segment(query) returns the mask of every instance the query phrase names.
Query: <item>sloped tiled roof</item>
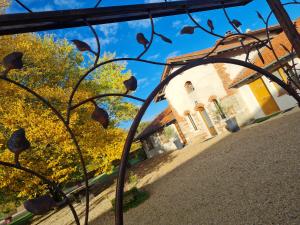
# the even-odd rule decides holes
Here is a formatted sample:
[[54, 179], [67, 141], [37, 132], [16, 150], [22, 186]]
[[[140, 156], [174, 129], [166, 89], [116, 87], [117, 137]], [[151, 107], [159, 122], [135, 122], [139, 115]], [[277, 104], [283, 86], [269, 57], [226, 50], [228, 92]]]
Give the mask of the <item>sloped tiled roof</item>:
[[[271, 41], [274, 50], [279, 59], [284, 58], [288, 55], [289, 55], [285, 49], [281, 46], [283, 45], [289, 50], [291, 50], [291, 44], [288, 39], [284, 32], [281, 32], [280, 34], [275, 37]], [[252, 63], [257, 66], [260, 67], [265, 68], [273, 64], [277, 61], [272, 51], [272, 50], [269, 49], [265, 47], [261, 52], [261, 54], [264, 60], [264, 64], [261, 60], [259, 56], [255, 57]], [[246, 68], [244, 69], [243, 69], [239, 75], [235, 78], [230, 86], [234, 87], [242, 81], [256, 74], [256, 72], [250, 69]], [[298, 32], [300, 33], [300, 18], [298, 18], [295, 22], [296, 27]]]
[[143, 139], [149, 136], [162, 128], [167, 125], [174, 122], [175, 120], [175, 118], [170, 107], [168, 107], [161, 113], [136, 137], [135, 140], [138, 140]]
[[[167, 59], [167, 63], [173, 63], [195, 59], [200, 58], [204, 56], [210, 52], [217, 46], [220, 41], [219, 39], [214, 46], [209, 48], [182, 55], [173, 57]], [[223, 45], [218, 46], [210, 57], [213, 56], [217, 55], [241, 46], [239, 39], [242, 36], [236, 35], [231, 37], [227, 38]], [[265, 29], [258, 29], [260, 30], [251, 31], [246, 34], [252, 35], [256, 35], [265, 32]], [[257, 41], [251, 38], [246, 38], [244, 42], [245, 45], [256, 42]], [[274, 31], [278, 30], [281, 31], [281, 27], [278, 25], [274, 25], [276, 26], [269, 27], [270, 31]]]
[[[217, 56], [221, 57], [222, 55], [223, 54], [238, 48], [241, 48], [241, 44], [239, 40], [240, 36], [239, 35], [235, 35], [227, 38], [223, 45], [219, 45], [217, 44], [221, 41], [219, 39], [214, 46], [209, 48], [182, 55], [174, 57], [168, 58], [167, 61], [168, 64], [172, 64], [172, 62], [175, 66], [176, 63], [191, 60], [200, 58], [206, 55], [212, 51], [213, 50], [214, 50], [212, 54], [208, 56], [211, 57]], [[164, 69], [163, 73], [161, 77], [161, 81], [165, 79], [166, 76], [168, 76], [171, 70], [171, 66], [167, 65]], [[277, 25], [269, 27], [270, 31], [275, 32], [273, 33], [278, 33], [282, 31], [282, 28], [278, 25]], [[266, 29], [261, 29], [257, 30], [248, 32], [249, 35], [258, 35], [263, 33], [266, 32]], [[247, 38], [243, 40], [245, 46], [253, 44], [257, 42], [257, 41], [251, 38]], [[161, 100], [163, 95], [163, 91], [157, 95], [155, 100], [156, 102]]]

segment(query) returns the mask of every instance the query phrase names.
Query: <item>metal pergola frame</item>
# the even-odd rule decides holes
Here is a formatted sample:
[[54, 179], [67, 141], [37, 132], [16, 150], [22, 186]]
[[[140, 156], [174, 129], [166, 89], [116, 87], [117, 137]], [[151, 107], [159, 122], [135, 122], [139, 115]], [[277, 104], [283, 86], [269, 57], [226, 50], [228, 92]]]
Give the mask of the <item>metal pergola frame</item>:
[[86, 20], [91, 25], [112, 23], [144, 19], [149, 19], [149, 12], [153, 18], [176, 15], [183, 14], [187, 12], [197, 12], [230, 7], [246, 5], [254, 0], [192, 0], [188, 1], [164, 2], [158, 3], [140, 4], [119, 6], [115, 6], [95, 8], [91, 8], [42, 12], [37, 12], [23, 13], [0, 15], [0, 35], [16, 34], [21, 33], [42, 31], [56, 29], [86, 26]]

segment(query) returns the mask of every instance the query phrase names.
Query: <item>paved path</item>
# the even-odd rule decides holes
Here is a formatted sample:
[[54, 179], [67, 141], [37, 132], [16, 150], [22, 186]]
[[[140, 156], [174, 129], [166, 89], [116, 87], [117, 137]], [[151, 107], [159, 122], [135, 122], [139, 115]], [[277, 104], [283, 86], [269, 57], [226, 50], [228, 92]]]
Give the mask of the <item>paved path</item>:
[[[153, 168], [146, 165], [138, 167], [138, 175], [151, 173], [144, 177], [139, 185], [146, 185], [145, 187], [151, 194], [151, 198], [138, 207], [129, 211], [125, 215], [125, 225], [242, 225], [268, 225], [272, 224], [285, 225], [300, 225], [300, 112], [296, 113], [289, 113], [258, 125], [248, 127], [235, 134], [229, 135], [219, 141], [220, 137], [203, 144], [195, 144], [184, 149], [173, 153], [164, 157], [166, 162], [153, 163]], [[107, 225], [113, 224], [113, 212], [110, 212], [92, 219], [91, 224], [96, 225], [100, 224]], [[146, 162], [151, 165], [152, 161]]]

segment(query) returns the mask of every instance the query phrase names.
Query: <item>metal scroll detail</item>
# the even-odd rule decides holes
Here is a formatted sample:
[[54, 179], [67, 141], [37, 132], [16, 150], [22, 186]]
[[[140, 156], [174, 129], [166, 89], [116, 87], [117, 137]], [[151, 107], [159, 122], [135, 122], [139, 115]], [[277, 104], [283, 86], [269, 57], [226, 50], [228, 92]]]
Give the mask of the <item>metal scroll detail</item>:
[[[9, 83], [29, 93], [35, 97], [51, 110], [54, 115], [61, 121], [73, 142], [80, 160], [84, 176], [86, 201], [84, 224], [88, 224], [89, 218], [89, 188], [86, 164], [78, 141], [70, 125], [70, 120], [73, 110], [87, 103], [92, 103], [95, 107], [91, 118], [97, 121], [105, 128], [109, 125], [109, 116], [107, 112], [96, 104], [95, 100], [112, 96], [116, 96], [133, 99], [143, 103], [130, 128], [124, 147], [119, 172], [116, 194], [115, 225], [124, 225], [122, 204], [126, 170], [126, 160], [138, 126], [145, 112], [157, 94], [174, 78], [181, 73], [194, 67], [214, 63], [227, 63], [242, 66], [253, 70], [263, 75], [283, 88], [300, 104], [300, 97], [297, 91], [300, 87], [299, 77], [294, 76], [298, 73], [294, 61], [290, 68], [283, 68], [287, 74], [289, 82], [285, 83], [268, 71], [253, 64], [249, 59], [250, 52], [255, 50], [262, 61], [265, 61], [259, 50], [263, 47], [269, 49], [279, 64], [283, 67], [282, 63], [273, 47], [269, 27], [269, 22], [273, 12], [271, 12], [264, 18], [260, 12], [256, 12], [259, 19], [265, 26], [267, 41], [250, 34], [241, 32], [239, 27], [243, 24], [236, 19], [232, 19], [227, 11], [226, 7], [246, 4], [251, 1], [211, 1], [212, 5], [204, 7], [197, 1], [180, 1], [176, 3], [166, 2], [145, 6], [140, 5], [135, 8], [139, 13], [139, 17], [135, 17], [123, 15], [117, 16], [115, 11], [107, 12], [109, 16], [115, 16], [115, 21], [128, 21], [134, 19], [149, 18], [151, 25], [151, 34], [148, 39], [143, 33], [136, 34], [136, 41], [143, 47], [143, 51], [135, 57], [115, 58], [100, 62], [101, 53], [100, 38], [92, 25], [101, 23], [101, 19], [97, 20], [84, 16], [88, 11], [84, 9], [73, 12], [75, 19], [64, 24], [60, 23], [49, 26], [41, 23], [39, 24], [34, 22], [37, 17], [45, 14], [35, 14], [23, 3], [19, 0], [14, 0], [28, 12], [22, 28], [22, 22], [13, 20], [11, 15], [0, 16], [0, 21], [11, 23], [11, 28], [8, 24], [4, 30], [0, 29], [0, 34], [9, 34], [68, 27], [85, 26], [89, 27], [97, 43], [97, 50], [93, 49], [86, 43], [80, 40], [71, 40], [79, 51], [87, 51], [96, 56], [93, 64], [77, 81], [69, 98], [65, 117], [48, 100], [23, 84], [10, 78], [8, 74], [9, 70], [21, 70], [23, 66], [22, 58], [24, 53], [18, 52], [12, 52], [1, 60], [5, 70], [1, 72], [0, 81]], [[137, 81], [135, 77], [125, 81], [126, 93], [112, 93], [97, 95], [75, 104], [73, 99], [81, 84], [94, 70], [107, 64], [121, 61], [133, 61], [164, 66], [176, 66], [180, 68], [168, 76], [152, 91], [146, 99], [139, 98], [128, 94], [137, 89]], [[156, 29], [153, 18], [176, 14], [174, 10], [180, 6], [181, 10], [177, 14], [186, 14], [193, 25], [182, 27], [181, 34], [192, 35], [197, 28], [219, 39], [217, 45], [209, 52], [200, 58], [186, 62], [172, 64], [142, 59], [152, 46], [153, 40], [157, 38], [171, 45], [172, 40], [162, 34]], [[15, 156], [15, 163], [0, 161], [0, 165], [21, 170], [39, 178], [49, 187], [49, 194], [24, 203], [27, 208], [36, 214], [43, 214], [58, 203], [52, 199], [59, 199], [68, 205], [73, 215], [76, 224], [80, 224], [79, 217], [69, 199], [57, 183], [36, 172], [21, 165], [19, 161], [23, 151], [30, 149], [30, 144], [26, 137], [26, 131], [21, 128], [13, 133], [7, 144], [9, 149]], [[205, 25], [199, 23], [193, 16], [193, 12], [221, 8], [234, 33], [223, 35], [216, 33], [213, 21], [209, 19]], [[245, 56], [244, 60], [225, 58], [212, 57], [219, 47], [223, 45], [225, 41], [234, 37], [238, 37]], [[290, 55], [296, 55], [294, 46], [290, 49], [282, 44], [283, 49]], [[254, 43], [251, 47], [245, 46], [244, 39], [251, 39]], [[158, 4], [164, 4], [165, 11], [158, 13]], [[102, 1], [98, 0], [92, 12], [96, 12]], [[294, 4], [299, 5], [297, 0], [283, 4], [283, 6]], [[34, 24], [34, 30], [28, 28], [29, 20]], [[58, 15], [58, 12], [53, 12], [53, 22]], [[21, 23], [18, 28], [14, 27], [17, 23]], [[119, 9], [126, 11], [125, 7]], [[82, 13], [81, 18], [77, 15]], [[105, 7], [101, 10], [105, 11]]]

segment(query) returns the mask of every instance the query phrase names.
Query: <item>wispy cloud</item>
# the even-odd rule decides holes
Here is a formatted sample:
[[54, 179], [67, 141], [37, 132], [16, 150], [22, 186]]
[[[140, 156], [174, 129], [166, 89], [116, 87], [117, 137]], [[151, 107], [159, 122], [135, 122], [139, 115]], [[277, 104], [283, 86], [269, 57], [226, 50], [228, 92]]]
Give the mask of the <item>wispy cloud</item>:
[[110, 24], [99, 25], [95, 27], [95, 28], [103, 34], [103, 37], [100, 37], [100, 41], [102, 46], [107, 45], [113, 43], [117, 43], [118, 41], [117, 35], [119, 28], [119, 24], [115, 23], [112, 23]]
[[54, 0], [54, 4], [57, 6], [64, 8], [66, 7], [71, 8], [75, 8], [80, 7], [82, 6], [82, 2], [81, 1], [73, 0]]
[[32, 8], [31, 10], [35, 12], [51, 11], [55, 10], [54, 9], [54, 7], [52, 5], [48, 4], [46, 5], [45, 5], [41, 7]]
[[142, 79], [138, 79], [138, 87], [143, 89], [144, 88], [145, 88], [150, 85], [150, 81], [146, 78], [140, 78]]
[[134, 29], [143, 28], [148, 28], [152, 25], [151, 24], [149, 19], [146, 19], [142, 20], [136, 20], [127, 22], [129, 27]]
[[180, 55], [180, 51], [174, 51], [170, 53], [169, 53], [166, 58], [168, 58], [166, 59], [170, 58]]
[[157, 54], [151, 55], [147, 57], [147, 60], [155, 60], [159, 58], [160, 56], [160, 55], [158, 52]]

